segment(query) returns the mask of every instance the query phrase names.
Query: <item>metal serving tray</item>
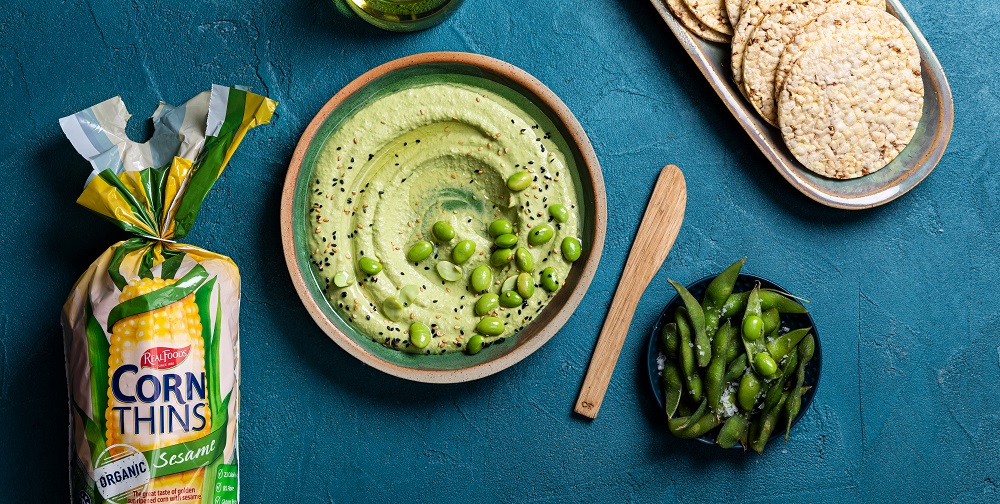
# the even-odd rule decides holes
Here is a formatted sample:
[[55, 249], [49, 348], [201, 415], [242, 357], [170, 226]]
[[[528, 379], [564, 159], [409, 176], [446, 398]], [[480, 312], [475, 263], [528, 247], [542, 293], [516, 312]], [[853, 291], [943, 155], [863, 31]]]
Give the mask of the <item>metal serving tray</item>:
[[732, 113], [780, 174], [797, 189], [817, 202], [833, 207], [845, 209], [866, 209], [886, 203], [909, 191], [930, 174], [942, 157], [951, 135], [954, 117], [954, 107], [951, 90], [939, 61], [920, 30], [898, 0], [886, 0], [887, 10], [903, 22], [916, 40], [922, 59], [922, 74], [925, 90], [922, 120], [912, 140], [904, 151], [886, 167], [872, 174], [857, 179], [839, 180], [819, 176], [802, 166], [787, 149], [778, 129], [767, 124], [740, 93], [731, 77], [729, 45], [705, 41], [687, 30], [672, 14], [663, 0], [650, 0], [681, 44]]

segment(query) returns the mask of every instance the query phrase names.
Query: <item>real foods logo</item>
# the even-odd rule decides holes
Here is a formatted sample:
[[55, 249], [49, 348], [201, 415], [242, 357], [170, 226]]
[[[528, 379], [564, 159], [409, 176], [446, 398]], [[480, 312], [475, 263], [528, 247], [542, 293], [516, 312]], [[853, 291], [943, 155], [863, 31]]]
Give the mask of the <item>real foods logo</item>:
[[140, 361], [141, 368], [151, 368], [161, 370], [171, 369], [181, 364], [189, 355], [191, 346], [189, 345], [183, 348], [155, 347], [146, 350], [142, 355]]

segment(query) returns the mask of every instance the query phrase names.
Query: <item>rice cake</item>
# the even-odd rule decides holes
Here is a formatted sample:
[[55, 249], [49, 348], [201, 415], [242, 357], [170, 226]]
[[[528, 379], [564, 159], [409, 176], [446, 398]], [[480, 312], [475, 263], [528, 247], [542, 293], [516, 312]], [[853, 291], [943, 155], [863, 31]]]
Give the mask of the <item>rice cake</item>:
[[738, 25], [742, 9], [743, 0], [725, 0], [725, 4], [728, 18], [729, 18], [731, 26], [735, 29]]
[[[915, 132], [922, 114], [923, 94], [919, 52], [915, 41], [900, 21], [882, 10], [870, 23], [846, 23], [826, 37], [807, 46], [788, 74], [778, 100], [778, 112], [782, 135], [792, 154], [807, 168], [823, 176], [841, 179], [856, 178], [882, 169], [903, 150]], [[854, 8], [877, 10], [865, 7]]]
[[730, 41], [730, 36], [716, 31], [712, 29], [700, 21], [682, 0], [664, 0], [668, 7], [683, 25], [690, 31], [700, 38], [714, 42], [718, 42], [725, 43]]
[[884, 0], [878, 3], [872, 3], [868, 9], [858, 9], [849, 4], [841, 4], [829, 5], [825, 12], [796, 32], [781, 54], [774, 78], [775, 100], [780, 92], [786, 77], [792, 66], [801, 55], [804, 48], [817, 41], [831, 36], [831, 32], [839, 30], [844, 24], [868, 23], [873, 19], [881, 17], [885, 10]]
[[832, 4], [841, 3], [859, 5], [878, 4], [884, 10], [885, 0], [792, 0], [781, 5], [781, 8], [765, 15], [758, 26], [753, 31], [744, 54], [742, 79], [747, 98], [764, 120], [773, 125], [777, 126], [775, 74], [778, 64], [785, 47], [802, 27], [822, 14]]
[[725, 9], [725, 0], [683, 0], [686, 5], [698, 20], [713, 30], [720, 33], [731, 36], [733, 33], [733, 29], [729, 22], [728, 16]]
[[743, 59], [746, 48], [752, 33], [765, 15], [789, 0], [744, 0], [739, 22], [734, 31], [731, 49], [731, 66], [733, 77], [738, 89], [746, 96], [746, 92], [743, 86]]

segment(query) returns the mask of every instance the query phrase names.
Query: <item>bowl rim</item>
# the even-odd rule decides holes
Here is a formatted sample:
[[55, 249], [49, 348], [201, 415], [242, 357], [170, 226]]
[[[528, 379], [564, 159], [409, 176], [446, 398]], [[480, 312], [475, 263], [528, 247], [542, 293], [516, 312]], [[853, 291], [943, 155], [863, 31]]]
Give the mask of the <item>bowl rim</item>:
[[[604, 245], [607, 221], [606, 191], [600, 166], [595, 151], [581, 124], [557, 95], [540, 81], [525, 71], [507, 62], [479, 54], [446, 51], [420, 53], [389, 61], [362, 74], [337, 92], [317, 113], [304, 130], [291, 157], [282, 190], [280, 210], [280, 227], [284, 256], [295, 290], [311, 317], [327, 336], [350, 354], [369, 366], [399, 378], [428, 383], [459, 383], [483, 378], [508, 368], [535, 352], [558, 332], [578, 307], [595, 276]], [[316, 299], [311, 296], [303, 273], [298, 266], [294, 233], [294, 199], [295, 189], [309, 146], [327, 118], [350, 97], [377, 79], [403, 68], [435, 64], [471, 66], [519, 86], [525, 97], [551, 111], [550, 120], [565, 129], [561, 133], [568, 144], [580, 152], [577, 173], [593, 187], [593, 201], [587, 201], [594, 206], [594, 231], [592, 247], [585, 262], [574, 266], [581, 268], [579, 280], [562, 306], [549, 322], [517, 347], [494, 359], [464, 368], [451, 370], [410, 368], [393, 363], [376, 356], [338, 328], [324, 313]]]
[[[650, 332], [645, 358], [647, 366], [647, 372], [654, 402], [661, 414], [665, 415], [660, 397], [661, 392], [660, 383], [661, 371], [656, 368], [656, 361], [659, 354], [659, 334], [670, 307], [681, 300], [679, 294], [674, 293], [663, 306]], [[809, 321], [812, 329], [810, 333], [815, 337], [815, 348], [814, 357], [810, 361], [809, 367], [814, 368], [816, 378], [810, 389], [803, 397], [800, 410], [792, 422], [792, 428], [798, 423], [807, 411], [818, 392], [822, 374], [822, 357], [821, 338], [816, 328], [816, 324], [811, 312], [807, 311], [803, 314]], [[752, 280], [768, 284], [781, 292], [788, 293], [781, 285], [765, 277], [751, 273], [741, 272], [738, 277], [746, 277]], [[685, 287], [690, 290], [694, 286], [709, 282], [717, 276], [710, 275], [689, 283]], [[713, 440], [709, 440], [701, 436], [690, 440], [718, 447]], [[769, 442], [780, 435], [779, 431], [774, 431], [769, 438]], [[742, 450], [742, 446], [738, 444], [732, 448]]]

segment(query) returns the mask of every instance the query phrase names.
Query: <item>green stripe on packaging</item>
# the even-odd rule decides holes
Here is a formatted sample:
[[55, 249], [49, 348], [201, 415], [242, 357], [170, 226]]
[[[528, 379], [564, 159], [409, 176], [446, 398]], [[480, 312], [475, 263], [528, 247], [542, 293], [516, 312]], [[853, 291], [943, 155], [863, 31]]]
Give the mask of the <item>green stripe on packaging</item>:
[[[211, 353], [207, 355], [206, 364], [210, 364], [212, 374], [209, 376], [219, 377], [221, 372], [220, 359], [220, 347], [223, 313], [221, 299], [217, 306], [217, 310], [212, 339], [211, 343], [208, 348]], [[217, 406], [227, 407], [229, 400], [229, 395], [222, 403], [218, 402], [221, 397], [221, 387], [220, 380], [217, 379], [209, 383], [210, 400], [215, 401], [210, 403]], [[218, 414], [217, 410], [212, 412]], [[222, 414], [226, 414], [223, 410]]]
[[212, 415], [225, 414], [217, 409], [223, 404], [228, 404], [229, 396], [222, 402], [220, 381], [216, 378], [220, 376], [220, 368], [219, 356], [223, 314], [221, 301], [217, 304], [214, 325], [210, 316], [212, 312], [210, 304], [212, 293], [217, 279], [212, 278], [199, 288], [195, 294], [195, 301], [201, 318], [203, 343], [205, 350], [205, 357], [206, 375], [217, 379], [210, 379], [208, 385], [208, 400]]
[[[152, 217], [149, 213], [136, 198], [124, 185], [113, 171], [109, 169], [99, 173], [98, 176], [117, 191], [128, 204], [134, 215], [145, 224], [147, 225], [154, 234], [158, 234], [160, 229], [158, 223], [154, 222]], [[116, 223], [121, 222], [117, 220], [112, 221]], [[143, 234], [150, 232], [144, 230]]]
[[[164, 204], [163, 199], [167, 177], [170, 168], [170, 164], [157, 168], [146, 168], [140, 172], [140, 177], [146, 192], [146, 196], [154, 213], [154, 217], [158, 225], [164, 225], [163, 220]], [[162, 229], [158, 227], [155, 229]]]
[[149, 242], [141, 238], [132, 238], [121, 243], [116, 249], [111, 262], [108, 268], [108, 272], [113, 282], [121, 292], [127, 284], [127, 280], [120, 272], [120, 267], [126, 256], [149, 245]]
[[107, 399], [109, 384], [108, 363], [110, 354], [109, 341], [99, 322], [93, 314], [92, 303], [88, 296], [85, 305], [85, 312], [87, 341], [91, 391], [91, 406], [101, 446], [105, 444]]
[[174, 237], [179, 238], [186, 236], [195, 222], [201, 206], [209, 191], [218, 178], [224, 164], [226, 154], [242, 124], [246, 99], [246, 92], [230, 88], [225, 121], [221, 126], [218, 136], [206, 138], [204, 147], [189, 178], [189, 183], [182, 196], [174, 217], [175, 225]]
[[212, 417], [211, 422], [215, 427], [205, 436], [192, 441], [153, 450], [142, 452], [149, 465], [151, 478], [161, 477], [203, 467], [209, 465], [224, 454], [227, 441], [228, 419], [224, 410], [223, 416], [217, 419]]
[[101, 431], [93, 419], [89, 418], [83, 410], [78, 405], [73, 404], [75, 410], [82, 420], [84, 427], [84, 434], [93, 458], [95, 457], [106, 449], [105, 433]]
[[128, 300], [114, 307], [110, 312], [107, 326], [112, 329], [114, 324], [124, 318], [144, 313], [167, 306], [182, 299], [191, 294], [208, 279], [209, 273], [199, 263], [186, 275], [173, 284], [154, 291]]
[[155, 250], [156, 246], [150, 246], [142, 256], [139, 267], [138, 274], [140, 278], [147, 279], [155, 278], [152, 272], [157, 255]]
[[161, 265], [161, 271], [160, 278], [165, 279], [173, 279], [186, 256], [186, 253], [175, 250], [164, 248], [161, 253], [165, 259]]

